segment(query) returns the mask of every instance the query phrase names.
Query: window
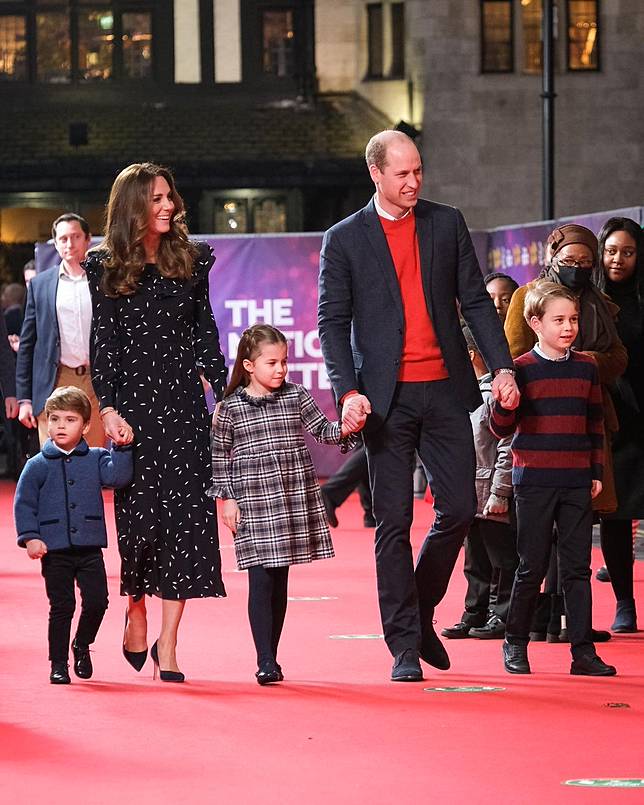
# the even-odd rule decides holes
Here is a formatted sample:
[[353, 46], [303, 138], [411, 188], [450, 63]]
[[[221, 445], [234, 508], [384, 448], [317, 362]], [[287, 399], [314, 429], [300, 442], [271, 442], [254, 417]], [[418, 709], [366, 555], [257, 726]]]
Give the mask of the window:
[[218, 234], [277, 233], [288, 232], [288, 194], [283, 192], [251, 190], [235, 190], [227, 192], [218, 192], [213, 195], [212, 209], [214, 228], [214, 232]]
[[405, 25], [404, 2], [396, 2], [391, 5], [391, 25], [392, 47], [392, 58], [390, 74], [390, 78], [403, 78], [405, 74]]
[[523, 36], [523, 72], [531, 74], [541, 73], [542, 68], [542, 0], [521, 0], [521, 17]]
[[511, 72], [513, 68], [513, 16], [511, 0], [482, 0], [481, 5], [481, 69], [483, 73], [498, 72]]
[[115, 78], [142, 79], [152, 78], [152, 8], [167, 7], [168, 0], [154, 3], [150, 0], [57, 0], [13, 0], [10, 14], [3, 14], [0, 0], [0, 79], [22, 81], [32, 78], [43, 83], [93, 82]]
[[293, 15], [293, 10], [278, 10], [272, 9], [262, 11], [262, 69], [264, 73], [279, 77], [292, 77], [295, 72], [295, 41]]
[[567, 66], [570, 71], [595, 71], [599, 69], [598, 48], [598, 0], [568, 0], [567, 5]]
[[367, 35], [368, 59], [367, 76], [370, 78], [382, 78], [384, 73], [383, 58], [383, 10], [382, 3], [369, 3], [367, 6]]
[[6, 81], [11, 80], [23, 81], [27, 79], [26, 21], [24, 16], [10, 16], [0, 16], [0, 80]]

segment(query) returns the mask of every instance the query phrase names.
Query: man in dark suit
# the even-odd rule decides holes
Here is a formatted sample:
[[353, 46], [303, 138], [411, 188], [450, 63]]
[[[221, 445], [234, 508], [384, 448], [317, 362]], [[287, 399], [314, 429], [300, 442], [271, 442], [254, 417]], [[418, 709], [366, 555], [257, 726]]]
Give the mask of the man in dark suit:
[[44, 407], [47, 398], [56, 387], [70, 385], [80, 388], [88, 395], [92, 406], [92, 414], [86, 440], [91, 447], [102, 447], [105, 441], [105, 434], [98, 412], [98, 403], [91, 383], [90, 360], [90, 339], [92, 308], [88, 284], [82, 262], [91, 243], [91, 236], [88, 221], [73, 213], [65, 213], [55, 220], [52, 227], [52, 236], [61, 261], [59, 266], [40, 273], [32, 279], [28, 287], [27, 300], [16, 363], [16, 387], [20, 406], [19, 421], [28, 428], [38, 428], [41, 447], [47, 439], [47, 424]]
[[[476, 510], [474, 449], [469, 415], [482, 401], [461, 329], [458, 307], [469, 325], [489, 369], [494, 373], [493, 393], [508, 409], [518, 406], [519, 396], [512, 369], [513, 365], [501, 324], [485, 288], [466, 223], [458, 209], [417, 198], [422, 182], [422, 162], [414, 142], [401, 132], [387, 131], [375, 135], [367, 145], [366, 161], [377, 192], [366, 207], [331, 228], [325, 235], [321, 253], [318, 324], [328, 374], [345, 420], [352, 428], [366, 422], [364, 430], [376, 523], [376, 564], [381, 615], [386, 643], [395, 659], [391, 676], [394, 681], [422, 681], [419, 657], [438, 668], [448, 669], [449, 658], [433, 627], [434, 608], [443, 597], [459, 551]], [[434, 499], [435, 521], [420, 551], [414, 572], [410, 535], [413, 513], [413, 477], [416, 449], [427, 471]]]

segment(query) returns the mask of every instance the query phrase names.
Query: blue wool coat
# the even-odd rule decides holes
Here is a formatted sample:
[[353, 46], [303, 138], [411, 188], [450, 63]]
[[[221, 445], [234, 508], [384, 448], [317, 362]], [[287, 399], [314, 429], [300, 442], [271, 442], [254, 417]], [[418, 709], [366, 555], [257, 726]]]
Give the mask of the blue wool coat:
[[132, 450], [129, 446], [114, 448], [110, 451], [102, 448], [89, 448], [83, 439], [70, 455], [63, 453], [48, 439], [39, 454], [28, 460], [19, 479], [14, 500], [14, 512], [18, 543], [22, 548], [29, 539], [41, 539], [49, 550], [60, 550], [72, 547], [89, 546], [107, 547], [107, 542], [101, 487], [121, 488], [131, 483], [133, 474]]

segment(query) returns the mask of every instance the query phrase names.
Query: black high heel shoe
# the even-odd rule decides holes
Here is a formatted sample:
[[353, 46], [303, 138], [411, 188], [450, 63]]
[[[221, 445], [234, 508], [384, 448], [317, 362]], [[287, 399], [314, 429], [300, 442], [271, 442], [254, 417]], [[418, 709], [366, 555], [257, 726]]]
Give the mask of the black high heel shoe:
[[255, 675], [259, 685], [263, 686], [272, 683], [280, 682], [284, 679], [281, 667], [273, 660], [265, 660], [260, 663], [258, 670]]
[[125, 644], [125, 635], [128, 623], [128, 613], [126, 609], [125, 618], [125, 625], [122, 649], [123, 655], [126, 660], [137, 672], [141, 671], [146, 661], [148, 651], [146, 650], [138, 652], [133, 652], [126, 649]]
[[160, 669], [159, 664], [157, 644], [156, 640], [154, 644], [150, 650], [150, 654], [154, 664], [153, 679], [156, 679], [157, 670], [158, 671], [161, 681], [167, 682], [182, 683], [185, 681], [184, 673]]

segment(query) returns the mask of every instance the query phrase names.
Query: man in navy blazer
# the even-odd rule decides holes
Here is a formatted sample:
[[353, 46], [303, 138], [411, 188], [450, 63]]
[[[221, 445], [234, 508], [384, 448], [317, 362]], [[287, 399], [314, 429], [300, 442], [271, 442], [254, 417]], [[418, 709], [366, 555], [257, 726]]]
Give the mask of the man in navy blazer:
[[25, 311], [16, 363], [16, 390], [20, 406], [19, 419], [28, 428], [38, 427], [41, 448], [47, 437], [46, 418], [44, 414], [45, 401], [56, 387], [71, 385], [81, 388], [89, 396], [92, 406], [92, 416], [86, 440], [90, 446], [99, 447], [105, 443], [105, 435], [98, 411], [98, 403], [91, 384], [89, 349], [91, 325], [91, 300], [84, 269], [81, 264], [91, 243], [90, 227], [84, 219], [73, 213], [66, 213], [54, 221], [52, 232], [55, 246], [61, 258], [60, 265], [36, 275], [29, 284]]
[[[399, 131], [385, 131], [374, 136], [367, 145], [366, 160], [377, 193], [366, 207], [326, 231], [321, 251], [318, 322], [321, 345], [329, 377], [346, 422], [353, 428], [363, 423], [376, 521], [376, 563], [380, 608], [385, 639], [394, 659], [392, 681], [422, 681], [419, 657], [438, 668], [449, 669], [449, 658], [433, 627], [434, 609], [443, 597], [459, 551], [476, 510], [474, 449], [469, 413], [481, 404], [481, 397], [462, 333], [459, 312], [467, 321], [489, 369], [494, 372], [493, 393], [507, 409], [518, 406], [519, 395], [513, 374], [513, 364], [498, 316], [484, 286], [483, 279], [464, 218], [458, 209], [418, 198], [422, 180], [422, 162], [414, 142]], [[413, 480], [416, 450], [426, 468], [434, 500], [435, 521], [420, 551], [414, 572], [410, 533], [413, 516]]]

